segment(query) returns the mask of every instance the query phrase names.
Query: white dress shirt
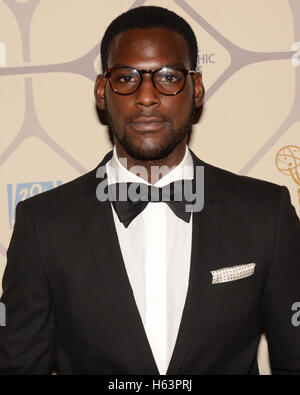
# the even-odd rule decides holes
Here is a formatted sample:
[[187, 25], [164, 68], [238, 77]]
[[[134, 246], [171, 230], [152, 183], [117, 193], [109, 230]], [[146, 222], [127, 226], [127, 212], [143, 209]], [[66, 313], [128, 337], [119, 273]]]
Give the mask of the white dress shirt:
[[[145, 209], [133, 220], [127, 228], [121, 223], [114, 209], [112, 209], [115, 226], [124, 262], [128, 276], [149, 343], [160, 374], [166, 374], [167, 369], [174, 349], [187, 293], [190, 267], [192, 235], [192, 214], [188, 223], [177, 217], [165, 202], [149, 202]], [[119, 160], [114, 145], [113, 156], [106, 166], [108, 185], [118, 182], [138, 182], [150, 185], [147, 181], [125, 168]], [[179, 179], [193, 179], [193, 161], [187, 145], [185, 155], [181, 162], [153, 185], [161, 187]]]

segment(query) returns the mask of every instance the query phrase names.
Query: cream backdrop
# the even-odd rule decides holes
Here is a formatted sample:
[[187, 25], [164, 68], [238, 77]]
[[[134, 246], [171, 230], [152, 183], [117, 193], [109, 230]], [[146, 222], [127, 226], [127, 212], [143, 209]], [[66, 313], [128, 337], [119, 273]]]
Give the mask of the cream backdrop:
[[[0, 0], [0, 186], [0, 280], [6, 264], [6, 252], [13, 228], [15, 207], [18, 201], [68, 181], [94, 168], [111, 147], [106, 128], [99, 123], [94, 104], [93, 87], [96, 74], [100, 72], [99, 44], [107, 25], [119, 14], [132, 7], [143, 5], [160, 5], [175, 11], [189, 22], [196, 34], [199, 46], [198, 67], [202, 72], [207, 94], [202, 118], [195, 128], [189, 145], [203, 160], [237, 173], [271, 181], [288, 187], [296, 210], [300, 213], [300, 6], [300, 0], [167, 0], [163, 1], [129, 0]], [[270, 374], [266, 339], [262, 337], [258, 357], [261, 374]]]

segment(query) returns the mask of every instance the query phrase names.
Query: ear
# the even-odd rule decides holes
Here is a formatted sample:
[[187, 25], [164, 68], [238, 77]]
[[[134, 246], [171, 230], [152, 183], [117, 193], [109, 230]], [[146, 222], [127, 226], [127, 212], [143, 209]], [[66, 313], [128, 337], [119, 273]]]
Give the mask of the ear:
[[94, 89], [94, 95], [96, 100], [97, 106], [100, 110], [104, 110], [105, 108], [105, 96], [104, 94], [107, 81], [107, 79], [101, 74], [99, 74], [96, 79]]
[[200, 72], [196, 72], [198, 73], [193, 74], [194, 82], [194, 93], [195, 95], [194, 99], [195, 109], [197, 109], [202, 105], [205, 94], [205, 89], [202, 80], [202, 76]]

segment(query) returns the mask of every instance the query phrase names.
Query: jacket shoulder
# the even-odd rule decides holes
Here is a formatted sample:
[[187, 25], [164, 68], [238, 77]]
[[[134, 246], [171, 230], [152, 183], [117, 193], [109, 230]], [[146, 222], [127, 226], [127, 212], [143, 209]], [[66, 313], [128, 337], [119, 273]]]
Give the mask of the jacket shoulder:
[[94, 186], [95, 189], [96, 177], [96, 169], [95, 169], [73, 180], [52, 189], [31, 197], [19, 203], [28, 207], [29, 211], [36, 212], [51, 213], [63, 211], [70, 209], [73, 210], [77, 208], [84, 196], [92, 192]]
[[264, 180], [244, 175], [240, 175], [201, 160], [200, 158], [196, 156], [194, 152], [190, 150], [195, 164], [198, 166], [204, 166], [205, 171], [203, 176], [207, 179], [205, 184], [210, 188], [218, 189], [219, 191], [238, 198], [240, 196], [247, 192], [249, 195], [258, 196], [256, 195], [267, 196], [279, 195], [283, 187], [277, 184]]
[[243, 175], [236, 174], [230, 171], [208, 164], [209, 169], [213, 173], [217, 183], [224, 188], [233, 188], [234, 191], [243, 190], [246, 188], [249, 192], [258, 192], [258, 191], [266, 193], [279, 193], [282, 187], [275, 183], [261, 179]]
[[246, 218], [259, 218], [263, 219], [275, 217], [279, 211], [279, 210], [283, 196], [287, 196], [290, 199], [289, 191], [286, 187], [264, 180], [243, 175], [239, 175], [234, 173], [209, 164], [208, 167], [210, 173], [213, 174], [215, 195], [229, 211], [233, 215], [241, 216], [245, 215]]

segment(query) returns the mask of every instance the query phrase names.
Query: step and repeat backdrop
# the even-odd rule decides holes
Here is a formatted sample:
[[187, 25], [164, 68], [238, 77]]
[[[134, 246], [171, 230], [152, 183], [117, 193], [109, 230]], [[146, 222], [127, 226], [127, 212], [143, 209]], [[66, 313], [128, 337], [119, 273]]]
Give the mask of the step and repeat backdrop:
[[[101, 72], [99, 49], [102, 36], [107, 26], [116, 16], [130, 8], [145, 5], [157, 5], [173, 10], [188, 21], [196, 34], [199, 46], [197, 69], [202, 71], [206, 92], [206, 98], [201, 119], [194, 127], [189, 146], [203, 160], [236, 173], [266, 180], [288, 187], [296, 210], [300, 215], [300, 0], [172, 0], [157, 1], [137, 0], [0, 0], [0, 267], [0, 281], [6, 264], [6, 252], [13, 229], [16, 204], [20, 201], [69, 181], [94, 168], [112, 147], [106, 127], [100, 123], [95, 108], [93, 89], [96, 75]], [[262, 336], [258, 357], [261, 374], [270, 374], [266, 338]]]

